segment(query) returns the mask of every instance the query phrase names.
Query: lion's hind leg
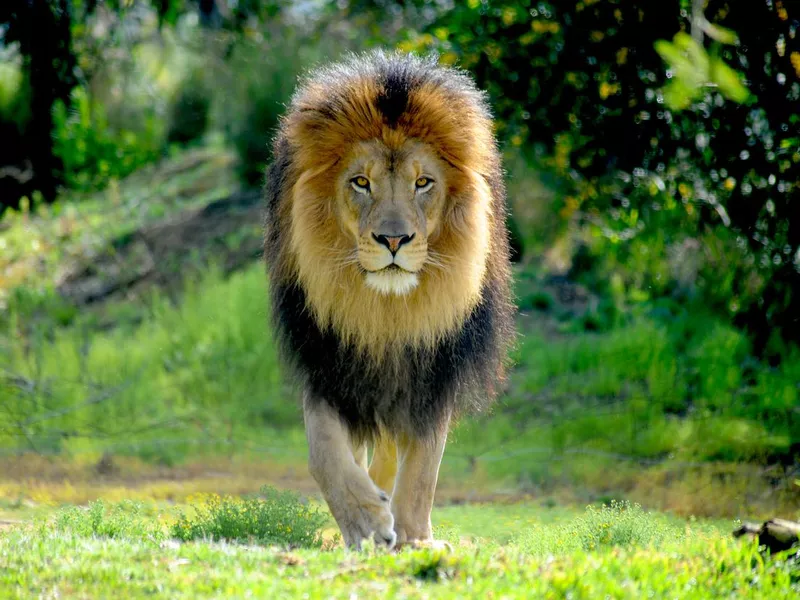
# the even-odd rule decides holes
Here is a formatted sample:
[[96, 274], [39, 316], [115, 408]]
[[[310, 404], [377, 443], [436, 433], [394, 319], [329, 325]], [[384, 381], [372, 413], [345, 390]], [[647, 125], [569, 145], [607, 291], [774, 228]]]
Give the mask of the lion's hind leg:
[[346, 545], [351, 547], [360, 548], [362, 541], [374, 535], [375, 542], [393, 547], [395, 542], [394, 521], [390, 508], [390, 497], [373, 483], [364, 467], [365, 458], [360, 448], [355, 448], [346, 427], [334, 410], [323, 401], [306, 395], [304, 399], [304, 413], [306, 432], [309, 444], [309, 470], [317, 482], [328, 505], [341, 531]]
[[376, 442], [372, 460], [369, 466], [369, 474], [374, 483], [381, 489], [391, 495], [393, 491], [394, 487], [397, 470], [397, 446], [393, 437], [387, 433], [385, 431]]

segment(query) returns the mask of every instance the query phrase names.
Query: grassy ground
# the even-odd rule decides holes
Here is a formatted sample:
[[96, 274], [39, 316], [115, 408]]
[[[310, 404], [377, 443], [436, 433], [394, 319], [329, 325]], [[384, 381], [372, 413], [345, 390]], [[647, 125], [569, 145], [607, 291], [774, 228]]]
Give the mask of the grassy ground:
[[14, 292], [26, 294], [19, 300], [31, 301], [52, 291], [66, 272], [76, 265], [113, 251], [113, 243], [138, 229], [161, 221], [184, 210], [199, 207], [230, 194], [240, 188], [234, 173], [235, 156], [225, 149], [214, 147], [185, 152], [168, 161], [143, 168], [121, 182], [114, 182], [105, 190], [90, 194], [67, 192], [56, 203], [18, 212], [8, 211], [0, 224], [0, 308], [14, 307]]
[[[539, 495], [570, 487], [590, 490], [588, 497], [624, 497], [685, 514], [740, 515], [797, 507], [800, 488], [793, 479], [771, 487], [758, 462], [788, 451], [794, 422], [784, 416], [796, 404], [799, 359], [775, 369], [746, 367], [746, 340], [737, 332], [712, 323], [707, 329], [696, 327], [703, 320], [680, 314], [668, 324], [650, 315], [640, 315], [603, 332], [575, 330], [574, 319], [559, 319], [556, 308], [534, 309], [520, 315], [521, 338], [510, 388], [492, 414], [463, 421], [452, 435], [443, 466], [443, 480], [469, 481], [469, 489], [510, 488]], [[101, 456], [132, 456], [166, 466], [216, 457], [242, 456], [303, 468], [306, 450], [296, 392], [283, 381], [268, 326], [265, 279], [259, 264], [226, 278], [214, 272], [188, 285], [179, 305], [157, 293], [140, 313], [144, 320], [102, 332], [81, 323], [62, 329], [9, 327], [8, 361], [0, 399], [0, 450], [10, 455], [23, 451], [100, 461]], [[780, 464], [768, 476], [784, 481]]]
[[[153, 504], [92, 505], [89, 509], [65, 509], [28, 524], [0, 530], [0, 594], [5, 598], [48, 597], [100, 598], [121, 595], [126, 598], [154, 596], [177, 598], [236, 597], [264, 597], [351, 598], [379, 594], [384, 597], [491, 598], [721, 598], [792, 598], [800, 591], [798, 566], [781, 556], [764, 559], [752, 542], [731, 539], [729, 525], [696, 521], [682, 522], [626, 505], [591, 507], [584, 511], [545, 507], [534, 503], [450, 506], [434, 510], [436, 535], [452, 544], [453, 552], [420, 549], [391, 553], [368, 546], [362, 554], [344, 551], [325, 529], [316, 541], [306, 538], [305, 546], [323, 544], [323, 548], [291, 547], [278, 538], [247, 536], [263, 530], [265, 523], [280, 532], [300, 523], [290, 520], [278, 523], [278, 514], [287, 516], [286, 502], [278, 509], [249, 501], [255, 517], [227, 516], [215, 530], [234, 539], [202, 539], [180, 543], [175, 537], [177, 515], [186, 509]], [[314, 506], [297, 509], [305, 515]]]

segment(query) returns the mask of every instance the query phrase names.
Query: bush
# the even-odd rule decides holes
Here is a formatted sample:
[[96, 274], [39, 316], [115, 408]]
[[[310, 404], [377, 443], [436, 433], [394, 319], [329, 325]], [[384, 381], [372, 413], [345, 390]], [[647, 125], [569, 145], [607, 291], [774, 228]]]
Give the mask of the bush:
[[155, 114], [145, 118], [140, 131], [124, 130], [116, 131], [109, 127], [104, 105], [92, 101], [86, 89], [79, 87], [73, 90], [69, 107], [59, 100], [53, 108], [54, 132], [54, 153], [63, 163], [64, 182], [70, 189], [87, 190], [103, 188], [112, 179], [122, 178], [140, 167], [157, 159], [163, 150], [163, 126]]
[[211, 95], [201, 69], [195, 69], [182, 82], [170, 107], [168, 121], [167, 142], [185, 145], [200, 139], [206, 131], [208, 124], [211, 105]]
[[627, 500], [621, 502], [612, 500], [610, 504], [599, 507], [589, 506], [584, 514], [567, 527], [568, 533], [577, 539], [584, 550], [589, 551], [602, 548], [611, 548], [619, 546], [635, 546], [640, 547], [661, 542], [672, 532], [656, 521], [654, 516], [644, 512], [638, 504], [631, 505]]
[[613, 500], [608, 504], [587, 507], [586, 512], [573, 520], [562, 525], [539, 527], [522, 533], [516, 541], [525, 552], [535, 555], [561, 554], [582, 550], [586, 552], [618, 548], [645, 547], [659, 544], [670, 538], [678, 539], [684, 534], [678, 527], [670, 525], [664, 518], [646, 512], [637, 504]]
[[271, 141], [276, 132], [279, 118], [283, 113], [294, 89], [298, 75], [306, 62], [299, 47], [301, 43], [291, 35], [270, 36], [268, 44], [245, 41], [240, 42], [233, 52], [229, 67], [235, 78], [235, 91], [223, 100], [227, 119], [226, 128], [233, 142], [240, 160], [238, 169], [242, 182], [250, 186], [260, 186], [263, 182], [266, 166], [271, 156]]
[[260, 492], [262, 498], [236, 499], [229, 497], [212, 496], [206, 505], [195, 508], [196, 515], [193, 519], [183, 514], [172, 528], [172, 535], [183, 541], [206, 539], [247, 542], [255, 542], [265, 545], [318, 548], [322, 546], [321, 528], [328, 522], [328, 516], [315, 508], [302, 504], [297, 495], [288, 491], [279, 491], [266, 485]]

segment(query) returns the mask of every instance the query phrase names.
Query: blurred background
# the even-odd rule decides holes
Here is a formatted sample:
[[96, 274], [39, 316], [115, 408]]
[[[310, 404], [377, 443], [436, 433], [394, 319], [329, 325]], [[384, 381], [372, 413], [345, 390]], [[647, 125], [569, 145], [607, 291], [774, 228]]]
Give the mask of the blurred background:
[[282, 378], [268, 324], [265, 269], [261, 263], [261, 187], [272, 133], [302, 72], [350, 52], [376, 47], [438, 53], [440, 62], [466, 68], [489, 94], [507, 170], [520, 334], [510, 385], [492, 413], [464, 420], [452, 434], [442, 469], [440, 496], [466, 500], [498, 495], [574, 500], [627, 499], [681, 514], [725, 515], [767, 512], [800, 504], [800, 180], [800, 3], [788, 0], [393, 1], [389, 0], [4, 0], [0, 6], [0, 508], [85, 500], [139, 487], [153, 497], [179, 498], [198, 490], [250, 492], [267, 482], [311, 491], [297, 392]]

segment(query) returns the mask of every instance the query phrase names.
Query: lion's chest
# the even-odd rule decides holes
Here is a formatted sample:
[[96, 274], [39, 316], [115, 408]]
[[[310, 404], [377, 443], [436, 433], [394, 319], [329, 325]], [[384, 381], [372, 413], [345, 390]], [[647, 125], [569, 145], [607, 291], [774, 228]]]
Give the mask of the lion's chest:
[[273, 309], [285, 356], [294, 366], [308, 393], [336, 408], [348, 424], [356, 431], [373, 432], [384, 424], [391, 423], [411, 432], [423, 431], [449, 411], [459, 393], [469, 391], [475, 384], [477, 364], [491, 362], [491, 357], [482, 356], [482, 348], [492, 348], [490, 312], [480, 305], [463, 323], [461, 328], [442, 337], [432, 346], [418, 346], [396, 342], [390, 351], [391, 355], [378, 363], [333, 326], [322, 326], [312, 312], [308, 310], [306, 294], [298, 285], [273, 288]]

